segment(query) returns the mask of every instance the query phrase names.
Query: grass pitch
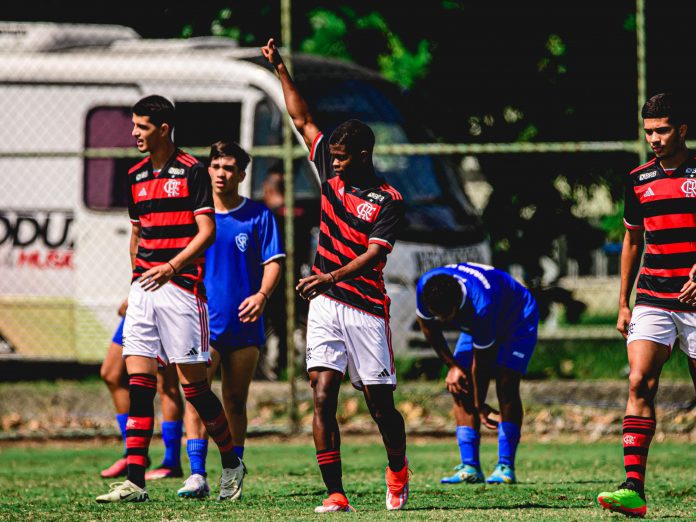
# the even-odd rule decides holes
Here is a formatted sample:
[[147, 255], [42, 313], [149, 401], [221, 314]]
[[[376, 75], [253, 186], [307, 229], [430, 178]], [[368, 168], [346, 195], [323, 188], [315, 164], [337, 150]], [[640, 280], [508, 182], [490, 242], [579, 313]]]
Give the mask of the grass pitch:
[[[313, 508], [322, 500], [324, 492], [310, 441], [256, 440], [249, 442], [245, 459], [251, 472], [245, 481], [244, 499], [237, 503], [178, 499], [174, 494], [182, 482], [177, 479], [154, 481], [147, 484], [151, 502], [142, 504], [102, 505], [95, 503], [94, 497], [108, 490], [108, 482], [97, 477], [98, 471], [113, 461], [123, 447], [110, 443], [3, 445], [0, 449], [0, 520], [112, 520], [116, 521], [165, 520], [298, 520], [323, 517], [313, 514]], [[542, 520], [546, 521], [623, 520], [622, 516], [602, 511], [595, 502], [596, 493], [617, 486], [623, 476], [620, 441], [595, 443], [534, 443], [530, 433], [520, 448], [517, 471], [520, 484], [513, 486], [447, 486], [439, 484], [439, 478], [458, 462], [458, 452], [454, 442], [441, 439], [410, 440], [408, 451], [412, 469], [411, 496], [406, 511], [387, 513], [384, 507], [384, 452], [378, 440], [348, 438], [343, 442], [344, 483], [357, 513], [343, 516], [365, 520], [393, 518], [415, 520]], [[657, 442], [651, 448], [648, 471], [648, 516], [661, 519], [694, 519], [696, 511], [696, 489], [693, 472], [696, 467], [696, 453], [691, 443]], [[496, 445], [487, 439], [482, 445], [483, 472], [491, 472], [496, 458]], [[212, 493], [217, 495], [220, 466], [213, 446], [208, 459]], [[155, 463], [161, 458], [161, 442], [154, 441], [152, 456]]]

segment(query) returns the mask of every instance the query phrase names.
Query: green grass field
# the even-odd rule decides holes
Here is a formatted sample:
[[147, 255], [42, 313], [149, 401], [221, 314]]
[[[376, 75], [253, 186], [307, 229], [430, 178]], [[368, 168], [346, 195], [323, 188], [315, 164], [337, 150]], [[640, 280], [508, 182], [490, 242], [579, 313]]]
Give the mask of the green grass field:
[[[5, 445], [0, 448], [0, 520], [103, 520], [126, 521], [159, 520], [299, 520], [314, 517], [313, 508], [324, 496], [311, 442], [255, 439], [248, 445], [246, 460], [251, 471], [245, 482], [244, 499], [237, 503], [176, 499], [175, 492], [181, 481], [173, 479], [148, 484], [151, 502], [145, 504], [98, 505], [93, 497], [108, 490], [108, 482], [97, 477], [98, 470], [110, 464], [121, 448], [113, 443]], [[520, 484], [514, 486], [445, 486], [438, 483], [439, 477], [459, 460], [456, 446], [442, 439], [413, 440], [408, 448], [412, 471], [411, 496], [405, 512], [387, 513], [384, 508], [384, 452], [377, 440], [347, 438], [343, 443], [344, 482], [357, 513], [345, 516], [366, 520], [393, 518], [416, 520], [545, 520], [581, 521], [593, 519], [624, 520], [622, 516], [603, 512], [593, 500], [599, 491], [616, 486], [622, 478], [620, 443], [523, 443], [517, 468]], [[696, 453], [688, 442], [664, 442], [654, 444], [651, 450], [648, 474], [649, 517], [664, 519], [693, 519], [696, 512], [696, 486], [693, 475], [696, 464]], [[482, 446], [483, 471], [490, 471], [495, 461], [495, 444], [486, 440]], [[212, 490], [216, 494], [220, 462], [212, 450], [209, 459]], [[161, 458], [161, 444], [158, 440], [153, 447], [153, 460]]]

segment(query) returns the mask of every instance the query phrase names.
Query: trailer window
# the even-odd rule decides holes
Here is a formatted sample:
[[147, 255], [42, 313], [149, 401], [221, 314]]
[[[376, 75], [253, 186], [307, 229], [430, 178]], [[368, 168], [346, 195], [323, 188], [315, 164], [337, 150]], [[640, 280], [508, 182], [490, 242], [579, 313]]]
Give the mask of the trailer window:
[[[226, 139], [238, 142], [240, 138], [241, 103], [195, 102], [178, 101], [176, 105], [177, 122], [175, 127], [174, 136], [177, 146], [189, 151], [195, 148], [196, 156], [206, 164], [210, 145], [216, 141]], [[127, 207], [127, 170], [138, 161], [138, 157], [130, 157], [124, 158], [86, 158], [84, 164], [84, 200], [87, 207], [94, 210], [106, 210]], [[131, 106], [126, 107], [96, 107], [87, 114], [85, 144], [86, 149], [97, 148], [123, 148], [133, 152], [135, 143], [132, 135]]]

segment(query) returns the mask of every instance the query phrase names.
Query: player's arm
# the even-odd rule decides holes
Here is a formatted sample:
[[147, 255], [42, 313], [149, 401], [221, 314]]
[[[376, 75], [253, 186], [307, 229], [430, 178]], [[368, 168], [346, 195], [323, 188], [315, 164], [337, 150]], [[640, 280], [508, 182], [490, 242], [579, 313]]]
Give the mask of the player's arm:
[[628, 326], [631, 319], [630, 298], [631, 294], [639, 268], [644, 245], [644, 233], [642, 228], [631, 228], [626, 230], [624, 238], [621, 256], [619, 307], [617, 323], [617, 329], [626, 339], [628, 335]]
[[384, 260], [389, 250], [383, 246], [375, 243], [370, 243], [365, 253], [357, 257], [344, 266], [332, 272], [325, 274], [316, 274], [300, 279], [296, 288], [302, 298], [310, 300], [324, 293], [333, 285], [345, 280], [349, 280], [359, 276], [371, 269]]
[[216, 228], [214, 215], [211, 213], [202, 213], [194, 216], [198, 231], [186, 247], [168, 262], [155, 266], [144, 273], [141, 279], [141, 283], [145, 291], [153, 291], [158, 289], [165, 284], [178, 272], [184, 267], [191, 263], [202, 256], [207, 248], [215, 242], [215, 234]]
[[239, 306], [239, 316], [240, 322], [244, 323], [257, 321], [264, 311], [270, 297], [280, 281], [282, 269], [281, 263], [281, 259], [274, 259], [264, 264], [264, 268], [261, 286], [258, 292], [246, 298]]
[[277, 71], [281, 84], [287, 109], [289, 114], [292, 119], [295, 126], [302, 136], [307, 146], [310, 150], [315, 139], [320, 133], [320, 131], [314, 122], [307, 103], [299, 92], [284, 63], [273, 38], [268, 40], [267, 45], [261, 48], [262, 54]]
[[456, 362], [445, 338], [441, 326], [435, 321], [429, 321], [417, 315], [417, 320], [421, 330], [428, 342], [441, 360], [450, 368], [446, 380], [447, 390], [454, 395], [467, 395], [471, 393], [470, 384], [472, 381], [469, 369], [461, 368]]
[[486, 398], [495, 363], [497, 351], [494, 347], [484, 349], [474, 348], [473, 353], [474, 353], [472, 369], [474, 384], [474, 402], [479, 413], [480, 419], [482, 424], [491, 429], [497, 429], [497, 423], [489, 419], [490, 413], [499, 413], [486, 404]]
[[132, 222], [131, 234], [130, 241], [130, 249], [129, 247], [130, 254], [131, 270], [134, 272], [137, 255], [141, 234], [141, 224], [138, 222]]

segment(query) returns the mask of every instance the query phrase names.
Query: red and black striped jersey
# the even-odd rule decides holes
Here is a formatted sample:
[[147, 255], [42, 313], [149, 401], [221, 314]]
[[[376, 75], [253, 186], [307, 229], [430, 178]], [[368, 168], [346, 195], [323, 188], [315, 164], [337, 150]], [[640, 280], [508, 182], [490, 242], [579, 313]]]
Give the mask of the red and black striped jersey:
[[[405, 211], [404, 199], [397, 190], [385, 182], [373, 187], [365, 188], [346, 186], [342, 179], [333, 171], [332, 161], [327, 141], [320, 133], [312, 145], [310, 157], [319, 172], [321, 184], [321, 214], [319, 240], [313, 268], [314, 273], [328, 273], [341, 267], [365, 253], [370, 243], [381, 245], [390, 252], [396, 240]], [[389, 314], [389, 300], [387, 296], [382, 273], [386, 260], [365, 273], [353, 279], [341, 281], [330, 288], [325, 295], [378, 317], [387, 318]]]
[[677, 301], [680, 290], [688, 278], [689, 271], [696, 262], [696, 157], [692, 156], [676, 169], [666, 171], [655, 159], [631, 171], [627, 179], [624, 212], [624, 224], [629, 229], [645, 231], [645, 250], [637, 287], [636, 304], [678, 311], [696, 311], [695, 307]]
[[[198, 232], [195, 215], [214, 212], [210, 177], [204, 165], [191, 155], [177, 150], [159, 172], [153, 172], [152, 163], [149, 156], [129, 169], [129, 215], [132, 222], [141, 224], [141, 233], [133, 275], [133, 281], [148, 269], [169, 261], [186, 247]], [[172, 283], [205, 299], [204, 277], [205, 259], [204, 254], [191, 264], [184, 267], [171, 279]]]

